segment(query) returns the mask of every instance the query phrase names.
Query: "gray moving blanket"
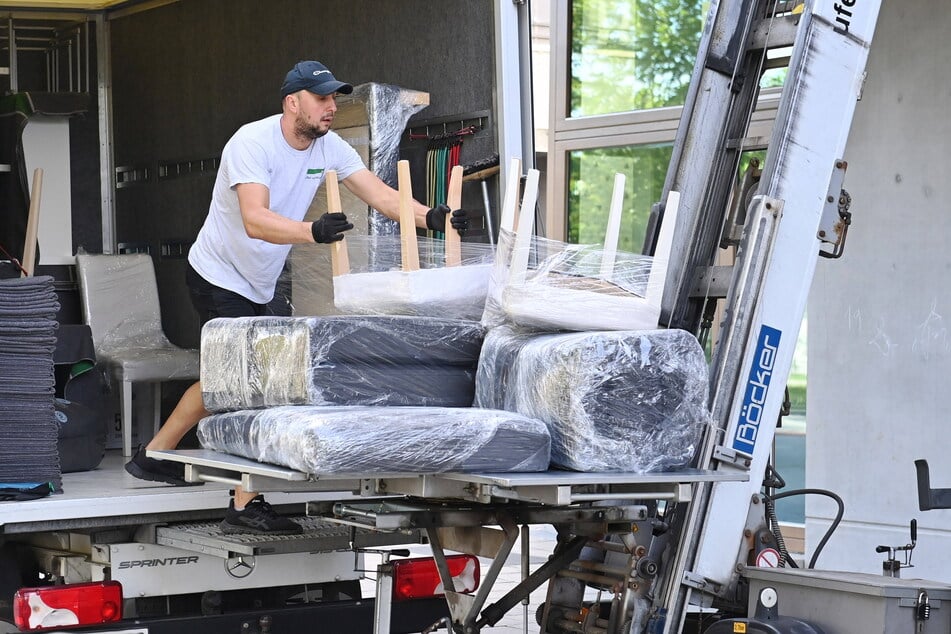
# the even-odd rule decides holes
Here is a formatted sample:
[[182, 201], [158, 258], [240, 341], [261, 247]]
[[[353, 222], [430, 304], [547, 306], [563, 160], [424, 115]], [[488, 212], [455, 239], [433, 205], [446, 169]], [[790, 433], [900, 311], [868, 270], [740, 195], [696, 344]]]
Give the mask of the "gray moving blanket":
[[485, 330], [476, 321], [404, 316], [332, 316], [328, 317], [255, 317], [210, 320], [203, 328], [201, 346], [201, 380], [205, 409], [215, 412], [288, 405], [372, 405], [469, 407], [474, 396], [474, 378]]
[[550, 438], [544, 423], [509, 412], [470, 408], [285, 406], [267, 409], [214, 414], [201, 420], [198, 426], [198, 437], [203, 447], [317, 475], [358, 473], [518, 472], [547, 470], [549, 464]]
[[21, 489], [43, 484], [46, 491], [62, 491], [61, 467], [58, 449], [58, 428], [54, 406], [55, 384], [53, 357], [56, 341], [58, 302], [52, 277], [37, 276], [0, 280], [0, 486]]
[[707, 409], [708, 371], [704, 353], [696, 339], [683, 330], [595, 332], [559, 334], [525, 334], [504, 326], [492, 329], [486, 337], [477, 375], [476, 406], [514, 411], [547, 422], [552, 438], [552, 466], [581, 471], [617, 471], [650, 472], [674, 470], [689, 466], [710, 416]]

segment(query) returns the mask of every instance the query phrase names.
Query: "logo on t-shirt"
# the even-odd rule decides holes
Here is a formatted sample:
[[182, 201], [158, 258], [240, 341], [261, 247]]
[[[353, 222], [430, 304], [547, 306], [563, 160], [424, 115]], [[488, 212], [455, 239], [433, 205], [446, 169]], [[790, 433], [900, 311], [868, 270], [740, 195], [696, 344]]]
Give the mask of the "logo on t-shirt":
[[323, 174], [324, 170], [323, 168], [308, 168], [306, 171], [306, 179], [316, 179], [320, 178], [321, 174]]

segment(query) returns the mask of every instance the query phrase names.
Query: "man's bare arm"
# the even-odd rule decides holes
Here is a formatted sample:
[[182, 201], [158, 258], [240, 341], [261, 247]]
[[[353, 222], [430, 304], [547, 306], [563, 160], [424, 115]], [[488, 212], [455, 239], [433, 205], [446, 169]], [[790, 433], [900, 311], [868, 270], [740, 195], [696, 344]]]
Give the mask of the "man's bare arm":
[[235, 187], [238, 197], [244, 227], [248, 236], [276, 244], [313, 243], [314, 239], [309, 221], [296, 221], [285, 217], [269, 209], [269, 190], [265, 185], [257, 183], [242, 183]]

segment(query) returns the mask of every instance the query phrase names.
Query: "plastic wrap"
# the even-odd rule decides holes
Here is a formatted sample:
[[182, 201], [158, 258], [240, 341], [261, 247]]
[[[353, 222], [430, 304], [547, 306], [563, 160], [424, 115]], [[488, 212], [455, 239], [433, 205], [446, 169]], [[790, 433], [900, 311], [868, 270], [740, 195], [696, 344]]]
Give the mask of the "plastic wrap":
[[401, 245], [399, 236], [352, 236], [347, 239], [348, 248], [356, 251], [374, 253], [374, 258], [351, 263], [350, 273], [333, 277], [334, 306], [345, 314], [370, 314], [417, 315], [477, 320], [482, 317], [495, 248], [490, 245], [478, 243], [461, 243], [461, 265], [452, 267], [444, 267], [443, 241], [418, 236], [420, 271], [401, 271]]
[[689, 465], [710, 417], [707, 407], [708, 371], [703, 351], [695, 338], [685, 331], [670, 330], [543, 334], [525, 334], [506, 326], [492, 329], [485, 339], [477, 377], [476, 407], [505, 409], [545, 421], [552, 436], [552, 462], [554, 466], [581, 471], [618, 471], [649, 472], [675, 470]]
[[85, 322], [90, 326], [98, 360], [109, 365], [114, 375], [128, 381], [152, 381], [197, 378], [199, 373], [198, 351], [180, 348], [169, 341], [163, 331], [157, 285], [151, 256], [145, 254], [99, 255], [79, 254], [77, 258], [77, 269]]
[[272, 464], [282, 465], [314, 475], [385, 473], [499, 472], [545, 471], [549, 463], [550, 439], [545, 425], [539, 421], [508, 412], [465, 408], [286, 407], [264, 410], [223, 413], [204, 418], [198, 425], [198, 439], [204, 447]]
[[490, 271], [483, 313], [480, 319], [481, 323], [487, 328], [492, 328], [506, 324], [506, 317], [502, 304], [502, 295], [509, 273], [512, 249], [514, 244], [514, 233], [501, 228], [496, 246], [496, 254]]
[[[358, 151], [371, 172], [395, 189], [400, 140], [410, 117], [429, 104], [428, 93], [386, 84], [367, 83], [355, 86], [352, 95], [338, 97], [333, 130]], [[293, 290], [294, 315], [323, 315], [340, 313], [334, 309], [331, 277], [330, 249], [326, 245], [300, 244], [292, 248], [289, 269], [284, 281]], [[342, 185], [340, 189], [342, 210], [355, 226], [347, 235], [398, 235], [398, 223], [373, 209]], [[327, 187], [321, 185], [305, 218], [311, 222], [328, 210], [326, 199]], [[350, 263], [376, 260], [376, 253], [365, 247], [361, 250], [350, 248]]]
[[491, 273], [482, 323], [488, 327], [509, 323], [519, 326], [552, 330], [594, 331], [599, 330], [647, 330], [657, 328], [660, 304], [664, 281], [663, 277], [651, 274], [657, 260], [653, 257], [622, 252], [610, 252], [596, 245], [576, 245], [533, 236], [526, 246], [517, 245], [514, 233], [501, 231], [495, 261]]
[[[394, 85], [377, 83], [366, 83], [355, 86], [353, 92], [348, 97], [338, 98], [338, 109], [346, 108], [349, 101], [365, 104], [366, 114], [366, 123], [369, 133], [369, 149], [368, 168], [393, 188], [397, 188], [396, 167], [399, 157], [399, 144], [409, 118], [428, 105], [428, 94], [406, 89]], [[371, 210], [369, 218], [369, 234], [374, 235], [397, 235], [399, 231], [398, 222], [392, 220], [375, 210]]]
[[290, 405], [384, 405], [470, 407], [474, 394], [474, 379], [484, 332], [479, 322], [435, 318], [388, 316], [333, 316], [329, 317], [253, 317], [211, 320], [203, 327], [201, 379], [204, 404], [212, 412]]

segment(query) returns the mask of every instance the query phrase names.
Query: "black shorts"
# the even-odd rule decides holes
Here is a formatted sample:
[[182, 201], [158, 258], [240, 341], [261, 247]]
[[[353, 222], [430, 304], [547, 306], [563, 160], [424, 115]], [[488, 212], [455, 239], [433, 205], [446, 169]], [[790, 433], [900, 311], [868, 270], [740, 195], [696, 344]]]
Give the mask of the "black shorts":
[[255, 303], [239, 294], [212, 284], [202, 277], [188, 263], [185, 275], [191, 301], [199, 315], [201, 327], [211, 319], [222, 317], [241, 317], [270, 315], [281, 316], [288, 316], [292, 314], [289, 301], [280, 288], [271, 302], [266, 304]]

